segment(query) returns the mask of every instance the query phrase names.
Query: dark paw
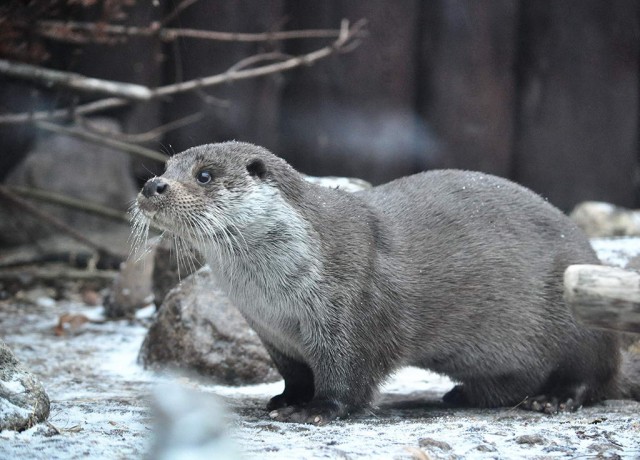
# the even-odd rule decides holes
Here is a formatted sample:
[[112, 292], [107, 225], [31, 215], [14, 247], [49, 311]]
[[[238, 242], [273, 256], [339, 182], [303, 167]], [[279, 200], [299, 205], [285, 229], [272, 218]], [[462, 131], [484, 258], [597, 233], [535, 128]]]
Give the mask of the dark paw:
[[319, 425], [324, 425], [337, 418], [347, 415], [347, 410], [345, 405], [336, 401], [330, 400], [315, 400], [303, 406], [288, 406], [271, 411], [269, 415], [273, 419], [280, 422], [301, 423]]
[[267, 404], [267, 410], [271, 411], [285, 407], [292, 406], [302, 405], [309, 402], [313, 398], [313, 393], [302, 391], [295, 392], [293, 391], [286, 391], [281, 394], [271, 398]]
[[282, 408], [290, 405], [287, 401], [287, 399], [284, 394], [280, 394], [270, 399], [266, 407], [268, 411], [273, 411], [273, 410]]
[[446, 393], [443, 397], [443, 401], [447, 404], [455, 406], [464, 406], [468, 405], [468, 400], [465, 394], [463, 385], [456, 385], [453, 389]]

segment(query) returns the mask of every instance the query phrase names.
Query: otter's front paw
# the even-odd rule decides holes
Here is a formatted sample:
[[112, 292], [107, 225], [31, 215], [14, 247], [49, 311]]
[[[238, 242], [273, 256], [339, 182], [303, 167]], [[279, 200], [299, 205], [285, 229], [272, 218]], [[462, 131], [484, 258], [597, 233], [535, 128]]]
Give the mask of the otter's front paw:
[[334, 400], [314, 400], [303, 406], [290, 406], [271, 411], [269, 415], [273, 419], [277, 421], [283, 422], [302, 423], [318, 425], [324, 425], [337, 418], [347, 416], [347, 406]]
[[294, 406], [303, 405], [311, 401], [313, 397], [313, 388], [301, 387], [303, 388], [292, 387], [294, 388], [286, 388], [283, 393], [270, 399], [267, 405], [267, 410], [271, 411], [283, 408], [289, 406]]

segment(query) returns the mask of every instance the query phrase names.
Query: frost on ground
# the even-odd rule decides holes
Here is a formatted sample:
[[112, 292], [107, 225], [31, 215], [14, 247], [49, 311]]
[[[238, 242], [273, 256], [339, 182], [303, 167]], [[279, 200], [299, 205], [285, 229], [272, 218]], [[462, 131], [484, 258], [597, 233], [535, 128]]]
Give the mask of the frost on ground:
[[[154, 390], [163, 400], [164, 382], [171, 380], [203, 393], [203, 401], [215, 394], [222, 400], [228, 417], [226, 437], [244, 459], [352, 458], [640, 458], [640, 403], [628, 401], [610, 401], [569, 414], [549, 416], [512, 409], [478, 410], [448, 408], [439, 399], [453, 385], [448, 379], [416, 369], [404, 369], [388, 381], [373, 408], [348, 420], [321, 427], [282, 424], [270, 420], [264, 408], [267, 399], [283, 390], [283, 382], [246, 387], [226, 387], [210, 385], [198, 379], [183, 377], [162, 377], [142, 369], [136, 363], [137, 353], [146, 331], [146, 320], [86, 323], [74, 333], [58, 337], [52, 332], [61, 314], [81, 313], [92, 319], [101, 319], [101, 309], [65, 302], [54, 302], [47, 298], [28, 306], [18, 306], [6, 301], [0, 302], [1, 334], [18, 358], [43, 381], [51, 399], [51, 415], [48, 422], [21, 433], [0, 432], [0, 458], [61, 459], [84, 458], [129, 459], [149, 457], [157, 427], [151, 405]], [[629, 245], [631, 256], [640, 253], [640, 239], [630, 239], [622, 245]], [[622, 252], [605, 243], [599, 250], [619, 259]], [[209, 451], [206, 456], [191, 458], [212, 458]]]

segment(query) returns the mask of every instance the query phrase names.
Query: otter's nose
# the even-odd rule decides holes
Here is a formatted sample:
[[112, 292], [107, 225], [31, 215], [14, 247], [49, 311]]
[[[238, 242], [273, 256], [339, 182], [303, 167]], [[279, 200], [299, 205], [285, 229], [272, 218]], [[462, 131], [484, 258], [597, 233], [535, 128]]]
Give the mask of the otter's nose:
[[145, 197], [150, 198], [150, 197], [160, 195], [165, 192], [168, 188], [168, 183], [164, 181], [160, 178], [152, 178], [147, 181], [142, 189], [142, 193]]

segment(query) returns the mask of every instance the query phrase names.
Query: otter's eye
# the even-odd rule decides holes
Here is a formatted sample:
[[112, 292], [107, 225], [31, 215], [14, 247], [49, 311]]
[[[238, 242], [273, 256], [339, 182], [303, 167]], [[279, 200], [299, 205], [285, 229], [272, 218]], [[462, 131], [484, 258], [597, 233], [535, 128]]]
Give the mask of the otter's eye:
[[196, 176], [196, 179], [199, 184], [204, 185], [210, 183], [212, 180], [213, 176], [211, 172], [207, 170], [203, 170], [199, 172], [198, 172]]

